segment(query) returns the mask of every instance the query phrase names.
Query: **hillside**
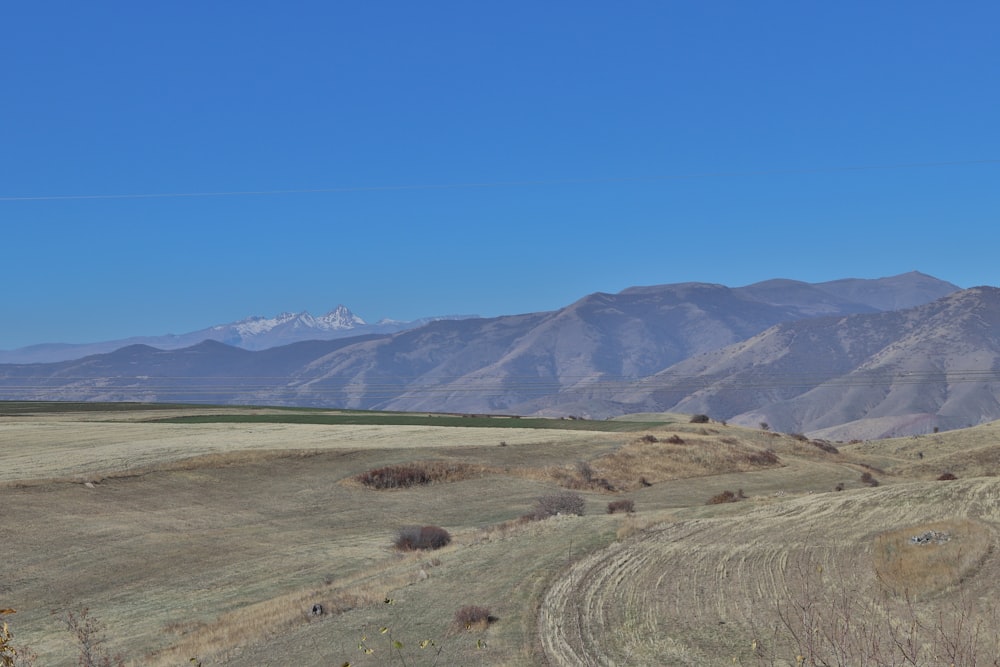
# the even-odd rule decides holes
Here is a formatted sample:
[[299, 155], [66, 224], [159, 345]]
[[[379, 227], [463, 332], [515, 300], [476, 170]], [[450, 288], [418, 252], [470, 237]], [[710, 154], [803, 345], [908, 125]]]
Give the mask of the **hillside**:
[[904, 311], [825, 318], [781, 324], [743, 342], [680, 363], [642, 382], [639, 390], [629, 395], [629, 401], [649, 409], [703, 412], [753, 427], [762, 421], [783, 432], [802, 432], [837, 440], [886, 437], [973, 425], [1000, 417], [1000, 289], [983, 287], [958, 292], [935, 302]]
[[[142, 665], [321, 665], [446, 664], [521, 665], [615, 663], [703, 665], [792, 663], [801, 649], [778, 622], [783, 606], [808, 598], [814, 618], [832, 624], [847, 580], [873, 595], [884, 581], [911, 591], [912, 606], [888, 588], [889, 597], [853, 598], [861, 625], [880, 631], [881, 606], [901, 622], [917, 614], [920, 622], [964, 641], [970, 637], [951, 625], [968, 601], [993, 599], [1000, 565], [995, 554], [998, 489], [997, 423], [933, 435], [832, 448], [826, 443], [715, 422], [700, 425], [679, 414], [645, 414], [612, 421], [487, 419], [436, 416], [223, 407], [0, 403], [0, 437], [19, 446], [0, 449], [0, 496], [6, 576], [0, 587], [14, 641], [38, 653], [37, 664], [58, 667], [77, 664], [77, 649], [62, 620], [86, 609], [108, 639], [100, 646]], [[454, 477], [406, 488], [377, 490], [358, 483], [357, 474], [391, 465], [431, 469], [435, 463]], [[401, 526], [441, 525], [453, 542], [433, 552], [398, 552], [391, 545]], [[541, 497], [569, 490], [584, 498], [583, 514], [523, 520]], [[971, 608], [981, 633], [961, 650], [977, 651], [981, 665], [1000, 626], [987, 609]], [[487, 607], [493, 620], [469, 629], [453, 625], [456, 612], [467, 604]], [[947, 533], [949, 541], [925, 547], [910, 545], [910, 538], [931, 530]], [[939, 664], [934, 632], [920, 642], [921, 664]], [[608, 514], [610, 501], [633, 500], [633, 513]], [[736, 502], [707, 502], [727, 489]], [[959, 472], [957, 481], [936, 481], [946, 469]]]

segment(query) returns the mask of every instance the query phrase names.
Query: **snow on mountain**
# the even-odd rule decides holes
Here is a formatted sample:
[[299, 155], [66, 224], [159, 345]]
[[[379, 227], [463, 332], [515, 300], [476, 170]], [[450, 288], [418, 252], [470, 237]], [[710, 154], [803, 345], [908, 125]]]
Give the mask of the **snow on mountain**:
[[330, 330], [352, 328], [356, 326], [362, 326], [367, 324], [367, 322], [353, 313], [343, 305], [338, 305], [336, 309], [316, 319], [319, 326]]
[[306, 311], [299, 313], [284, 312], [274, 317], [253, 316], [234, 322], [217, 325], [187, 333], [156, 336], [142, 336], [83, 344], [41, 344], [10, 351], [0, 351], [0, 363], [51, 363], [82, 358], [89, 355], [107, 353], [129, 345], [146, 345], [162, 350], [173, 350], [191, 346], [206, 340], [213, 340], [250, 350], [259, 350], [306, 340], [327, 340], [372, 334], [393, 333], [422, 325], [437, 318], [429, 318], [408, 322], [386, 320], [374, 325], [370, 324], [343, 305], [317, 318]]
[[307, 310], [300, 313], [283, 312], [274, 317], [253, 316], [231, 324], [219, 325], [212, 327], [213, 331], [221, 332], [231, 328], [240, 338], [260, 336], [264, 335], [280, 327], [302, 330], [314, 330], [323, 332], [347, 330], [366, 325], [365, 320], [351, 312], [348, 308], [341, 304], [331, 311], [319, 317], [314, 317]]

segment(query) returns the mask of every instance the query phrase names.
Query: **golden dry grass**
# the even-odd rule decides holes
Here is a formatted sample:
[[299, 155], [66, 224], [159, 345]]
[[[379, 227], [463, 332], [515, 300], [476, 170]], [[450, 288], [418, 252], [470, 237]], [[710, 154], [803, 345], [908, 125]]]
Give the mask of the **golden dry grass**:
[[[994, 533], [980, 527], [1000, 521], [1000, 483], [982, 479], [950, 484], [915, 483], [800, 497], [769, 504], [739, 503], [725, 508], [733, 513], [691, 519], [687, 511], [676, 512], [673, 521], [636, 533], [617, 546], [584, 557], [558, 579], [548, 591], [540, 613], [541, 636], [550, 665], [621, 664], [620, 663], [698, 665], [749, 664], [793, 664], [800, 647], [790, 636], [782, 618], [793, 625], [806, 619], [809, 632], [840, 639], [845, 650], [857, 651], [837, 664], [862, 664], [864, 641], [842, 624], [852, 618], [855, 628], [871, 627], [888, 634], [887, 618], [899, 627], [912, 618], [926, 634], [916, 664], [944, 664], [929, 656], [937, 649], [930, 640], [942, 611], [958, 610], [941, 623], [979, 614], [983, 610], [963, 611], [966, 600], [990, 600], [995, 596], [1000, 563], [993, 553]], [[937, 526], [955, 530], [954, 551], [893, 557], [886, 545], [898, 545], [915, 532]], [[924, 591], [926, 601], [909, 598], [912, 604], [884, 602], [877, 594], [879, 575], [875, 564], [905, 588]], [[768, 648], [766, 653], [750, 652], [751, 641]], [[882, 633], [878, 639], [887, 647], [892, 638]], [[872, 660], [869, 654], [867, 664], [892, 664]], [[954, 559], [963, 544], [968, 550]]]
[[[745, 636], [719, 628], [718, 621], [789, 588], [782, 568], [801, 561], [797, 550], [808, 546], [824, 556], [845, 555], [824, 577], [847, 571], [859, 544], [872, 564], [877, 533], [906, 532], [931, 521], [993, 523], [993, 498], [975, 481], [903, 484], [907, 453], [867, 449], [834, 454], [787, 436], [716, 424], [673, 423], [649, 432], [657, 442], [622, 433], [519, 429], [263, 424], [149, 424], [140, 410], [124, 414], [88, 413], [0, 418], [0, 436], [15, 446], [0, 449], [0, 540], [5, 546], [0, 604], [17, 608], [17, 639], [34, 647], [44, 665], [74, 665], [73, 649], [49, 611], [88, 608], [107, 625], [112, 646], [142, 665], [186, 664], [193, 656], [208, 664], [384, 665], [387, 646], [381, 628], [403, 645], [408, 665], [436, 659], [439, 664], [533, 665], [561, 661], [561, 649], [548, 646], [548, 614], [603, 603], [596, 654], [630, 664], [715, 664], [660, 660], [664, 656], [703, 656]], [[358, 473], [382, 466], [417, 463], [462, 471], [426, 487], [377, 492], [348, 481]], [[390, 548], [395, 530], [407, 524], [440, 524], [455, 537], [452, 545], [432, 554], [399, 555]], [[537, 498], [562, 486], [577, 487], [587, 502], [587, 516], [520, 522]], [[456, 610], [469, 604], [488, 606], [498, 618], [474, 637], [449, 630]], [[595, 557], [593, 576], [620, 557], [630, 564], [616, 577], [612, 599], [574, 566]], [[584, 477], [606, 478], [636, 501], [636, 515], [607, 515], [608, 492]], [[857, 462], [884, 462], [897, 466], [878, 489], [859, 488]], [[934, 569], [910, 559], [897, 575], [934, 597], [950, 587], [919, 582], [912, 572]], [[708, 507], [704, 499], [724, 488], [745, 489], [748, 502]], [[978, 566], [954, 566], [979, 586], [993, 566], [989, 551]], [[360, 636], [377, 637], [372, 654], [358, 653]], [[695, 601], [694, 608], [663, 608], [665, 599]], [[733, 585], [735, 576], [755, 584], [753, 595]], [[319, 618], [306, 613], [317, 602], [331, 612]], [[779, 455], [779, 466], [757, 456], [769, 449]], [[581, 607], [577, 585], [594, 597]], [[436, 654], [419, 650], [419, 642], [432, 641]], [[611, 617], [620, 611], [630, 616], [618, 627]], [[961, 514], [978, 501], [978, 516]], [[615, 650], [638, 645], [627, 658]], [[675, 619], [666, 634], [661, 619]], [[841, 482], [849, 491], [830, 493]], [[656, 586], [646, 576], [659, 571]], [[674, 434], [685, 443], [664, 442]]]
[[[873, 566], [880, 583], [895, 595], [921, 599], [955, 586], [974, 572], [991, 552], [996, 540], [993, 528], [984, 522], [965, 518], [943, 520], [892, 529], [876, 536], [873, 551]], [[946, 541], [931, 539], [926, 544], [914, 543], [912, 539], [929, 533], [944, 536]]]
[[427, 570], [433, 567], [431, 560], [422, 556], [411, 555], [401, 559], [382, 562], [359, 574], [339, 580], [332, 580], [323, 586], [290, 592], [227, 612], [206, 623], [185, 624], [173, 622], [163, 629], [178, 634], [180, 638], [169, 647], [144, 658], [143, 663], [152, 667], [166, 667], [183, 663], [193, 656], [203, 656], [218, 660], [224, 660], [236, 653], [238, 648], [260, 642], [261, 638], [286, 633], [292, 628], [305, 622], [321, 622], [322, 618], [309, 616], [309, 611], [316, 603], [323, 606], [325, 615], [338, 615], [351, 610], [383, 605], [392, 592], [428, 577]]
[[772, 451], [750, 444], [737, 437], [684, 432], [665, 434], [635, 439], [616, 450], [590, 462], [597, 475], [607, 478], [618, 489], [629, 490], [670, 480], [756, 470], [780, 465], [780, 460]]

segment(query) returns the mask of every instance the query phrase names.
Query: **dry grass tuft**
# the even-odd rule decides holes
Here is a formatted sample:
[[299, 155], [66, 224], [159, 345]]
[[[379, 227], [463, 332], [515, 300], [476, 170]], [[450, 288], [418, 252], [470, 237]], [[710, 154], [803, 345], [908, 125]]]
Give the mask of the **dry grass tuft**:
[[407, 556], [402, 560], [386, 561], [355, 577], [340, 581], [334, 581], [323, 587], [297, 591], [243, 607], [221, 615], [212, 622], [185, 624], [174, 622], [167, 625], [166, 630], [183, 633], [180, 641], [166, 649], [146, 657], [141, 663], [150, 667], [166, 667], [181, 664], [188, 664], [193, 655], [206, 664], [211, 660], [225, 658], [240, 647], [251, 646], [296, 626], [313, 620], [308, 611], [316, 604], [321, 604], [326, 615], [336, 615], [355, 609], [383, 605], [390, 592], [419, 581], [427, 576], [426, 568], [430, 566], [422, 558], [423, 554], [415, 552], [413, 556]]
[[756, 446], [730, 436], [719, 438], [688, 433], [683, 440], [677, 434], [652, 442], [642, 439], [631, 442], [608, 454], [591, 461], [591, 466], [600, 478], [610, 480], [611, 485], [621, 491], [627, 491], [669, 480], [697, 477], [736, 472], [743, 472], [781, 466], [782, 462], [774, 451]]
[[[606, 477], [600, 476], [588, 462], [579, 462], [572, 466], [553, 466], [545, 469], [543, 475], [553, 482], [567, 489], [580, 490], [587, 490], [601, 492], [615, 492], [616, 488]], [[521, 475], [529, 477], [535, 476], [529, 471], [522, 469]]]
[[746, 499], [747, 497], [743, 491], [743, 489], [739, 489], [736, 493], [726, 490], [711, 497], [706, 503], [709, 505], [731, 503]]
[[453, 623], [454, 627], [459, 630], [470, 631], [482, 631], [488, 628], [491, 623], [496, 619], [492, 616], [489, 608], [476, 605], [465, 605], [456, 611]]

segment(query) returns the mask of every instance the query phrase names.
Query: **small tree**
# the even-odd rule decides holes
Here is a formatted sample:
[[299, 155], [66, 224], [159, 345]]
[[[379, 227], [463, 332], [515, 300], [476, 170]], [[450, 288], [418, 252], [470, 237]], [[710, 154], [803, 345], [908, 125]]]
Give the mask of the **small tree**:
[[89, 610], [85, 608], [78, 613], [70, 611], [62, 618], [66, 627], [75, 637], [80, 654], [78, 660], [79, 667], [124, 667], [126, 660], [119, 654], [110, 655], [104, 645], [107, 641], [104, 631], [104, 625], [97, 619], [89, 614]]

